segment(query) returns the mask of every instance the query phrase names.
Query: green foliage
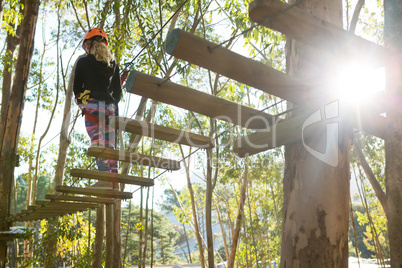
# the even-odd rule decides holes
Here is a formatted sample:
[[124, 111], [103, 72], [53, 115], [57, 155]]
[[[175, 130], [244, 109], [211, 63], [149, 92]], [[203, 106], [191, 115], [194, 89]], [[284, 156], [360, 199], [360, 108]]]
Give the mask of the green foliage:
[[[153, 218], [150, 217], [147, 232], [148, 239], [147, 240], [148, 245], [147, 248], [147, 258], [146, 263], [150, 263], [151, 255], [151, 243], [153, 243], [154, 253], [154, 259], [157, 263], [166, 264], [175, 263], [178, 259], [175, 252], [180, 235], [175, 226], [167, 220], [167, 218], [160, 213], [150, 210], [149, 215], [153, 214]], [[145, 231], [145, 219], [142, 223], [140, 220], [140, 208], [135, 206], [131, 206], [131, 213], [129, 218], [129, 207], [122, 207], [122, 220], [123, 224], [122, 231], [122, 252], [126, 252], [126, 263], [134, 265], [138, 264], [139, 259], [138, 256], [138, 252], [140, 233]], [[150, 227], [152, 221], [153, 227], [153, 233]], [[125, 244], [127, 244], [127, 251], [125, 248]]]

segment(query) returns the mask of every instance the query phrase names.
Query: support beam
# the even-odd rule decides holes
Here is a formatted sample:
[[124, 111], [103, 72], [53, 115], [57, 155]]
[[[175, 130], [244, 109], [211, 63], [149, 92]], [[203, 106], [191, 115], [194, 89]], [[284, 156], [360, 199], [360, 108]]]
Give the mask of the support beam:
[[[246, 106], [221, 98], [181, 85], [139, 72], [132, 71], [130, 74], [132, 85], [128, 89], [132, 93], [158, 101], [169, 104], [210, 117], [222, 120], [237, 125], [252, 129], [262, 129], [267, 127], [267, 122], [271, 122], [273, 116], [250, 107]], [[247, 68], [241, 68], [243, 73]]]
[[110, 159], [120, 161], [127, 162], [133, 164], [141, 165], [159, 168], [170, 170], [180, 170], [180, 163], [179, 161], [147, 155], [121, 150], [115, 150], [110, 148], [96, 147], [89, 147], [88, 150], [88, 155], [93, 157]]
[[386, 61], [393, 55], [385, 50], [385, 48], [355, 35], [354, 34], [306, 12], [296, 6], [290, 7], [290, 5], [278, 0], [256, 0], [249, 4], [249, 15], [251, 19], [259, 24], [278, 31], [293, 39], [297, 40], [326, 52], [333, 56], [338, 61], [342, 59], [349, 61], [354, 60], [361, 62], [364, 65], [371, 65], [377, 67], [384, 66]]
[[104, 190], [90, 189], [78, 187], [61, 186], [57, 186], [56, 189], [57, 192], [65, 193], [70, 194], [76, 194], [94, 196], [104, 197], [108, 198], [125, 199], [131, 199], [132, 197], [132, 193], [130, 192], [124, 192], [109, 190]]
[[152, 186], [154, 185], [154, 181], [152, 179], [133, 176], [122, 174], [113, 173], [102, 171], [95, 170], [77, 169], [73, 169], [70, 171], [70, 175], [74, 177], [86, 178], [91, 179], [95, 179], [103, 181], [114, 182], [144, 186]]
[[284, 120], [278, 120], [268, 129], [259, 131], [237, 139], [233, 143], [233, 151], [240, 157], [248, 156], [278, 147], [284, 145], [290, 144], [297, 141], [313, 139], [319, 135], [326, 135], [325, 129], [327, 124], [334, 123], [339, 123], [341, 118], [342, 121], [352, 127], [358, 129], [375, 136], [384, 139], [384, 131], [388, 123], [388, 119], [379, 115], [367, 112], [365, 113], [353, 112], [348, 108], [348, 112], [344, 112], [341, 117], [334, 117], [333, 119], [327, 120], [323, 119], [319, 122], [310, 125], [306, 125], [307, 120], [314, 114], [312, 112], [306, 113]]
[[121, 130], [124, 130], [131, 133], [171, 142], [200, 148], [204, 149], [213, 148], [214, 144], [213, 140], [209, 137], [205, 136], [175, 129], [146, 122], [127, 118], [119, 117], [112, 120], [111, 125]]
[[300, 140], [303, 138], [311, 138], [311, 136], [321, 133], [325, 126], [321, 123], [314, 124], [314, 126], [303, 128], [303, 125], [306, 120], [313, 113], [306, 113], [284, 120], [278, 120], [271, 128], [253, 133], [243, 137], [239, 138], [233, 142], [233, 151], [240, 157], [249, 156], [255, 154]]
[[[272, 95], [294, 102], [294, 103], [306, 101], [306, 93], [310, 87], [306, 83], [288, 75], [260, 62], [247, 58], [209, 41], [179, 29], [174, 29], [169, 35], [166, 41], [166, 51], [173, 56], [220, 74], [237, 81], [261, 90]], [[142, 89], [146, 91], [147, 87]], [[196, 98], [193, 102], [197, 101]]]

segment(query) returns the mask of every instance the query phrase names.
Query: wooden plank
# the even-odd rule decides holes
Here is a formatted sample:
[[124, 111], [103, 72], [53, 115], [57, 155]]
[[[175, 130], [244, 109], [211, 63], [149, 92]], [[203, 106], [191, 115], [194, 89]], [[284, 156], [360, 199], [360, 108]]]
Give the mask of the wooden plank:
[[243, 157], [255, 154], [287, 144], [302, 140], [302, 137], [309, 138], [313, 135], [321, 133], [325, 126], [324, 124], [320, 123], [314, 124], [314, 127], [306, 127], [302, 134], [303, 125], [306, 120], [312, 113], [305, 113], [286, 120], [278, 120], [277, 123], [270, 128], [263, 131], [259, 131], [237, 139], [233, 143], [233, 150], [239, 157]]
[[279, 0], [255, 0], [249, 4], [249, 17], [254, 21], [262, 25], [284, 33], [286, 36], [312, 46], [335, 56], [338, 61], [343, 59], [349, 62], [355, 60], [367, 65], [372, 65], [377, 67], [384, 66], [386, 62], [392, 55], [387, 52], [385, 48], [355, 35], [354, 34], [326, 21], [312, 15], [304, 11], [297, 7], [293, 7]]
[[364, 131], [367, 133], [378, 137], [384, 139], [384, 131], [388, 122], [387, 118], [371, 113], [359, 113], [353, 110], [348, 109], [346, 110], [342, 110], [342, 116], [328, 120], [324, 120], [305, 127], [304, 126], [305, 122], [312, 114], [312, 112], [304, 113], [288, 119], [279, 121], [268, 129], [256, 132], [237, 139], [233, 143], [233, 150], [238, 156], [243, 157], [258, 153], [284, 145], [290, 144], [297, 141], [312, 139], [318, 135], [325, 135], [325, 130], [326, 124], [335, 122], [339, 124], [341, 119], [344, 124]]
[[379, 138], [384, 139], [385, 139], [385, 132], [389, 123], [389, 119], [371, 112], [364, 111], [364, 112], [357, 113], [353, 116], [350, 119], [352, 124], [354, 128], [358, 129], [368, 134], [370, 134]]
[[[305, 94], [310, 88], [306, 83], [294, 77], [289, 76], [267, 65], [240, 55], [216, 44], [179, 29], [174, 29], [169, 35], [166, 41], [166, 51], [173, 56], [187, 61], [240, 82], [261, 90], [265, 92], [296, 103], [306, 101]], [[191, 103], [198, 101], [198, 99], [193, 99]], [[146, 91], [148, 87], [145, 87], [141, 90]]]
[[99, 203], [103, 204], [106, 203], [114, 203], [115, 200], [110, 198], [100, 198], [90, 197], [74, 196], [70, 196], [58, 194], [52, 195], [48, 194], [44, 196], [46, 197], [44, 198], [48, 199], [62, 201], [76, 201], [80, 202]]
[[84, 203], [70, 202], [59, 201], [55, 201], [51, 202], [47, 203], [49, 204], [43, 205], [39, 208], [35, 210], [40, 211], [43, 209], [50, 208], [58, 208], [62, 209], [66, 208], [74, 210], [75, 209], [79, 209], [84, 208], [82, 209], [93, 208], [98, 208], [100, 205], [97, 203]]
[[[80, 198], [76, 198], [76, 196], [65, 196], [60, 194], [50, 195], [48, 194], [44, 196], [47, 199], [53, 199], [56, 197], [67, 197], [68, 200], [65, 201], [79, 201], [77, 202], [65, 202], [64, 203], [62, 199], [59, 200], [36, 200], [35, 203], [36, 206], [44, 206], [48, 205], [61, 206], [66, 205], [71, 206], [69, 205], [73, 205], [81, 206], [79, 205], [86, 206], [91, 206], [96, 207], [98, 206], [98, 202], [94, 202], [94, 201], [101, 200], [106, 202], [107, 201], [113, 201], [113, 199], [109, 199], [105, 198], [104, 199], [100, 198], [86, 198], [82, 197]], [[94, 204], [83, 203], [81, 202], [91, 202]], [[86, 201], [81, 201], [84, 200]]]
[[132, 197], [132, 193], [130, 192], [124, 192], [109, 190], [104, 190], [90, 189], [77, 187], [61, 186], [57, 186], [55, 191], [70, 194], [76, 194], [94, 196], [104, 197], [108, 198], [125, 199], [131, 199]]
[[139, 135], [176, 143], [205, 149], [214, 147], [214, 143], [212, 139], [208, 137], [197, 134], [192, 133], [171, 128], [150, 123], [143, 121], [121, 117], [118, 117], [111, 121], [111, 125], [121, 130], [123, 130]]
[[110, 148], [96, 147], [89, 147], [88, 150], [88, 155], [93, 157], [110, 159], [120, 161], [127, 162], [133, 164], [148, 166], [170, 170], [180, 170], [180, 163], [179, 161], [163, 158], [147, 155], [121, 150], [115, 150]]
[[[132, 93], [165, 103], [169, 104], [207, 116], [213, 118], [219, 119], [237, 125], [252, 129], [262, 129], [267, 127], [267, 123], [272, 121], [273, 116], [259, 110], [227, 100], [187, 87], [149, 75], [139, 72], [133, 71], [129, 73], [132, 78], [133, 84], [128, 90]], [[243, 73], [246, 69], [242, 68]]]
[[91, 179], [95, 179], [103, 181], [115, 182], [119, 182], [121, 183], [138, 185], [143, 186], [152, 186], [154, 185], [154, 181], [152, 179], [122, 174], [113, 173], [101, 171], [94, 170], [78, 169], [74, 169], [70, 170], [70, 175], [74, 177], [86, 178]]

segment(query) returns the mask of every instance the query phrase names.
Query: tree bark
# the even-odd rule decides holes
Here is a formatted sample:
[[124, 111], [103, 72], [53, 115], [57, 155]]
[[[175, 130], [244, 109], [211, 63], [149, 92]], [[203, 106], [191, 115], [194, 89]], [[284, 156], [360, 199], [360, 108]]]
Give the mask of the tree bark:
[[[7, 43], [6, 51], [7, 55], [4, 63], [3, 73], [2, 94], [2, 100], [0, 116], [0, 146], [3, 142], [5, 130], [5, 124], [7, 119], [7, 115], [9, 104], [11, 92], [12, 82], [12, 74], [14, 53], [19, 42], [18, 32], [17, 35], [13, 37], [12, 35], [8, 33], [6, 39], [6, 45]], [[19, 26], [18, 29], [22, 29]]]
[[[0, 218], [4, 218], [10, 215], [10, 210], [11, 190], [13, 184], [16, 152], [18, 143], [21, 122], [27, 85], [34, 45], [34, 40], [40, 0], [26, 0], [24, 3], [24, 17], [21, 28], [22, 33], [20, 47], [17, 60], [14, 80], [11, 92], [9, 105], [3, 131], [4, 131], [4, 138], [1, 145], [0, 154], [0, 186]], [[7, 251], [7, 246], [0, 244], [0, 256], [4, 256]], [[0, 231], [8, 230], [10, 224], [1, 224]], [[5, 262], [4, 258], [0, 257], [0, 267], [5, 267]]]
[[[326, 130], [319, 133], [311, 140], [298, 142], [285, 147], [284, 197], [281, 254], [281, 268], [290, 267], [348, 267], [348, 234], [349, 212], [349, 161], [350, 139], [347, 134], [348, 130], [341, 122], [331, 123], [326, 122], [327, 116], [324, 112], [328, 108], [339, 107], [339, 103], [334, 102], [335, 106], [328, 104], [320, 111], [321, 121], [327, 124]], [[328, 74], [330, 62], [316, 62], [312, 63], [311, 58], [323, 53], [294, 40], [287, 40], [287, 70], [288, 74], [313, 81], [317, 81]], [[342, 23], [342, 1], [319, 0], [307, 0], [300, 3], [297, 7], [341, 27]], [[324, 152], [324, 154], [317, 154], [313, 155], [313, 152]], [[335, 118], [339, 118], [339, 111]], [[326, 149], [326, 144], [331, 145]]]
[[[390, 123], [386, 130], [385, 146], [386, 164], [385, 172], [386, 178], [386, 201], [388, 225], [388, 231], [390, 247], [391, 263], [391, 267], [401, 268], [402, 266], [402, 205], [402, 110], [402, 105], [394, 105], [387, 113]], [[402, 49], [402, 2], [397, 0], [385, 0], [384, 3], [385, 12], [384, 17], [384, 36], [385, 46], [391, 51], [395, 53], [394, 59], [386, 67], [386, 75], [387, 93], [396, 98], [402, 96]]]

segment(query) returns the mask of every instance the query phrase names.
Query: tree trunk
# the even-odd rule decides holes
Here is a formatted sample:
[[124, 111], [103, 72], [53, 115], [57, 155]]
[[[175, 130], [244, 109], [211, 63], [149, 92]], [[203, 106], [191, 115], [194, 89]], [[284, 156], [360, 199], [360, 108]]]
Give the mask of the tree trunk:
[[[6, 41], [7, 46], [6, 49], [6, 53], [9, 55], [5, 57], [3, 72], [2, 96], [2, 100], [0, 116], [0, 146], [3, 142], [5, 130], [5, 124], [7, 119], [7, 115], [9, 104], [11, 92], [12, 82], [12, 74], [13, 64], [12, 64], [14, 57], [14, 53], [19, 42], [18, 32], [16, 37], [11, 34], [7, 34]], [[20, 29], [22, 27], [17, 27]]]
[[240, 194], [240, 199], [239, 203], [238, 208], [237, 218], [234, 230], [231, 249], [230, 255], [228, 261], [228, 268], [233, 268], [235, 260], [238, 242], [240, 234], [242, 221], [243, 221], [244, 211], [244, 205], [245, 201], [248, 182], [248, 171], [247, 158], [245, 162], [246, 163], [245, 172], [244, 170], [243, 179], [243, 183]]
[[[206, 150], [207, 156], [207, 160], [206, 193], [205, 210], [206, 216], [206, 227], [207, 241], [208, 263], [208, 267], [215, 267], [214, 260], [213, 234], [212, 227], [212, 196], [213, 192], [212, 171], [212, 166], [213, 156], [212, 149], [208, 149]], [[213, 120], [212, 118], [211, 121]]]
[[[24, 3], [24, 18], [22, 22], [22, 35], [20, 47], [17, 60], [14, 80], [11, 92], [9, 105], [4, 126], [4, 137], [0, 151], [0, 181], [0, 218], [4, 218], [10, 215], [10, 211], [11, 191], [13, 183], [14, 177], [15, 160], [22, 117], [24, 102], [34, 45], [34, 39], [39, 6], [40, 0], [26, 0]], [[0, 244], [0, 256], [4, 256], [7, 251], [7, 246]], [[0, 231], [8, 230], [10, 224], [1, 224]], [[4, 259], [0, 258], [0, 268], [5, 266]]]
[[[402, 111], [402, 107], [399, 103], [387, 111], [387, 116], [390, 120], [389, 126], [387, 127], [385, 141], [386, 163], [385, 173], [386, 177], [386, 201], [388, 225], [388, 231], [391, 255], [391, 267], [400, 268], [402, 267], [402, 206]], [[402, 60], [401, 56], [402, 38], [402, 2], [397, 0], [384, 0], [385, 13], [384, 18], [384, 35], [385, 45], [391, 52], [395, 53], [394, 61], [389, 63], [386, 69], [386, 76], [387, 92], [396, 98], [401, 98], [402, 92]]]
[[[198, 222], [196, 205], [193, 188], [192, 189], [192, 184], [190, 178], [190, 173], [189, 169], [190, 163], [190, 156], [188, 159], [189, 163], [187, 165], [184, 159], [183, 163], [185, 166], [187, 182], [187, 185], [189, 192], [191, 200], [192, 213], [194, 225], [194, 233], [196, 237], [199, 252], [200, 256], [200, 263], [201, 268], [205, 268], [204, 250], [203, 248], [201, 235]], [[180, 144], [180, 149], [183, 159], [185, 158], [184, 153], [182, 149], [182, 146]], [[191, 154], [191, 150], [190, 149], [189, 155]]]
[[[329, 124], [323, 109], [340, 107], [335, 101], [321, 108], [321, 122], [326, 123], [326, 131], [317, 134], [315, 138], [307, 141], [301, 141], [287, 146], [285, 153], [284, 196], [281, 254], [281, 267], [348, 267], [348, 234], [349, 212], [349, 161], [350, 139], [347, 135], [348, 129], [338, 122]], [[287, 73], [305, 79], [316, 81], [328, 74], [330, 62], [311, 62], [312, 57], [323, 53], [294, 40], [287, 40]], [[305, 0], [297, 6], [314, 15], [341, 27], [342, 23], [342, 2], [326, 0]], [[339, 118], [339, 110], [335, 118]], [[327, 144], [332, 145], [326, 149]]]

